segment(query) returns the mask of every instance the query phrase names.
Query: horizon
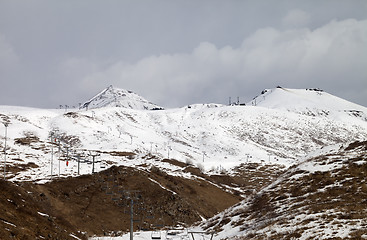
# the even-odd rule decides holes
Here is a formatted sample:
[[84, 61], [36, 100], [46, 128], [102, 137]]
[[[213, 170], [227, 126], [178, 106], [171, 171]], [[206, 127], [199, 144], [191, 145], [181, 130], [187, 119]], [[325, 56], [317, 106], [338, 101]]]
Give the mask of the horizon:
[[168, 107], [159, 105], [140, 95], [133, 90], [116, 87], [111, 84], [97, 93], [92, 97], [85, 101], [74, 104], [60, 104], [53, 108], [48, 108], [28, 106], [12, 105], [0, 105], [0, 106], [11, 107], [19, 107], [39, 109], [43, 109], [47, 110], [48, 109], [53, 110], [61, 109], [65, 110], [70, 109], [76, 109], [83, 110], [82, 106], [96, 97], [108, 89], [112, 87], [114, 89], [127, 91], [136, 95], [153, 104], [163, 108], [163, 110], [183, 108], [183, 107], [192, 105], [211, 104], [218, 104], [226, 106], [230, 106], [229, 102], [228, 100], [232, 100], [232, 105], [238, 105], [237, 101], [239, 100], [239, 104], [249, 106], [252, 101], [256, 98], [262, 95], [267, 90], [273, 90], [278, 88], [282, 89], [297, 90], [308, 90], [317, 89], [329, 94], [333, 96], [354, 104], [358, 105], [362, 107], [367, 108], [366, 106], [353, 102], [335, 95], [323, 89], [317, 88], [290, 88], [281, 86], [277, 86], [273, 88], [266, 88], [256, 94], [250, 99], [246, 101], [242, 101], [240, 96], [235, 96], [237, 97], [230, 96], [226, 99], [227, 101], [226, 103], [212, 102], [203, 102], [189, 103], [181, 106], [173, 107]]

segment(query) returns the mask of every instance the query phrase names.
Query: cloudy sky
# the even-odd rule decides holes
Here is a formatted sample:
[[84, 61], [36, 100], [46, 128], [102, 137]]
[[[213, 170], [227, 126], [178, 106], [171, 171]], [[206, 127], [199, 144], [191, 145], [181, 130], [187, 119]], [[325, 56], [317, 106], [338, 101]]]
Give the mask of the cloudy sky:
[[0, 0], [0, 105], [16, 105], [47, 108], [54, 108], [62, 104], [74, 105], [87, 100], [111, 84], [116, 87], [131, 90], [153, 102], [165, 107], [180, 107], [188, 104], [209, 102], [227, 103], [230, 96], [235, 99], [239, 96], [244, 103], [250, 100], [264, 89], [280, 86], [291, 88], [320, 88], [330, 93], [367, 107], [367, 0], [102, 0]]

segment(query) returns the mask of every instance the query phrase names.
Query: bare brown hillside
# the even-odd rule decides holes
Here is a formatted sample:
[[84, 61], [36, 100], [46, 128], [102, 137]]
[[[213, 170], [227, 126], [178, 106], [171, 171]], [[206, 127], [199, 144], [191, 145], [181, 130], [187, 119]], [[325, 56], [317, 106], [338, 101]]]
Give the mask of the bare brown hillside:
[[54, 239], [74, 239], [70, 234], [83, 238], [83, 234], [77, 231], [85, 233], [84, 237], [94, 235], [108, 235], [122, 231], [128, 231], [130, 224], [130, 210], [131, 198], [134, 202], [134, 229], [151, 229], [180, 224], [191, 224], [204, 218], [208, 218], [240, 201], [241, 197], [235, 194], [227, 192], [204, 179], [199, 178], [187, 179], [169, 175], [160, 169], [153, 167], [148, 170], [139, 170], [135, 168], [123, 167], [113, 167], [105, 171], [91, 175], [86, 175], [74, 178], [58, 179], [45, 184], [21, 183], [13, 183], [1, 181], [3, 195], [0, 200], [0, 233], [3, 239], [35, 239], [39, 238]]
[[86, 237], [79, 233], [77, 227], [72, 225], [64, 216], [58, 214], [52, 215], [48, 211], [48, 206], [51, 202], [44, 203], [40, 200], [44, 196], [38, 191], [33, 191], [33, 186], [28, 183], [13, 183], [5, 181], [1, 179], [0, 182], [1, 195], [0, 200], [0, 233], [1, 239], [39, 239], [43, 238], [48, 239], [76, 239], [69, 234], [72, 234], [82, 239], [86, 239]]

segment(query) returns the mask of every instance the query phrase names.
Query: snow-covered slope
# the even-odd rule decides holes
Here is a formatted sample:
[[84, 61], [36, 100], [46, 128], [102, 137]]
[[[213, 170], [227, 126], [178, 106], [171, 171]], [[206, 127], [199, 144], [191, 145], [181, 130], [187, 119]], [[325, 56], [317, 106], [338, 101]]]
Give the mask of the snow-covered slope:
[[248, 105], [254, 105], [272, 109], [276, 109], [299, 113], [311, 116], [325, 116], [336, 119], [343, 118], [347, 115], [356, 117], [361, 119], [367, 121], [367, 108], [340, 98], [318, 89], [291, 89], [278, 87], [274, 89], [266, 89], [258, 96], [251, 101]]
[[136, 94], [131, 91], [128, 91], [123, 89], [115, 88], [111, 85], [110, 86], [83, 104], [82, 103], [81, 109], [91, 109], [107, 107], [118, 107], [129, 108], [139, 110], [143, 110], [162, 109], [162, 108], [148, 101], [142, 97]]
[[346, 147], [340, 144], [326, 150], [313, 154], [318, 156], [309, 158], [305, 161], [289, 169], [284, 174], [271, 184], [257, 193], [205, 222], [196, 230], [217, 231], [217, 239], [355, 239], [366, 239], [367, 235], [366, 187], [365, 178], [367, 167], [367, 141], [363, 142], [355, 142]]
[[[160, 158], [174, 158], [183, 162], [191, 162], [208, 171], [213, 172], [227, 170], [246, 162], [268, 163], [290, 166], [309, 153], [329, 145], [367, 139], [367, 121], [363, 118], [341, 112], [337, 119], [334, 115], [306, 115], [281, 109], [255, 106], [227, 106], [212, 104], [199, 104], [182, 108], [159, 111], [146, 111], [134, 109], [114, 107], [106, 107], [65, 113], [61, 110], [48, 110], [0, 106], [0, 120], [10, 122], [7, 131], [7, 160], [9, 165], [15, 169], [8, 177], [12, 179], [44, 179], [50, 175], [52, 154], [54, 150], [53, 174], [60, 172], [61, 176], [77, 176], [75, 155], [84, 155], [84, 159], [91, 159], [89, 150], [98, 151], [100, 163], [96, 165], [95, 172], [113, 164], [130, 166], [141, 163], [139, 156], [133, 161], [127, 161], [126, 155], [119, 153], [133, 152], [141, 156], [153, 154]], [[279, 89], [273, 89], [267, 100], [276, 107], [285, 98], [274, 95]], [[52, 134], [57, 135], [60, 140], [60, 148], [49, 142]], [[0, 148], [4, 147], [4, 130], [3, 126], [0, 130]], [[92, 166], [82, 165], [81, 173], [90, 173]], [[66, 166], [65, 161], [67, 156], [75, 156]], [[16, 166], [20, 164], [27, 165], [20, 171]], [[322, 97], [318, 103], [327, 106]], [[306, 101], [298, 105], [302, 107], [310, 103]], [[58, 164], [57, 159], [63, 159], [60, 168]], [[354, 108], [364, 113], [363, 107]], [[100, 95], [105, 96], [111, 89]], [[335, 97], [328, 95], [327, 99]]]

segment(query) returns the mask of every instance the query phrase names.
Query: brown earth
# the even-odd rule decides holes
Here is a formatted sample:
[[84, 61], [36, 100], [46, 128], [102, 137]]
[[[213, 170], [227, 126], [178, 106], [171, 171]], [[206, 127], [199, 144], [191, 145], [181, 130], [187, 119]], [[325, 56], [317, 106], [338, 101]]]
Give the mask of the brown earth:
[[153, 167], [148, 170], [139, 170], [135, 168], [123, 167], [113, 167], [105, 171], [91, 175], [85, 175], [74, 178], [58, 179], [45, 184], [36, 184], [28, 182], [16, 183], [1, 181], [0, 214], [0, 229], [1, 239], [75, 239], [70, 234], [86, 240], [86, 236], [99, 235], [110, 235], [117, 232], [128, 231], [130, 224], [130, 207], [133, 200], [134, 216], [134, 229], [153, 229], [165, 226], [184, 225], [189, 225], [204, 218], [208, 218], [240, 201], [242, 197], [226, 191], [202, 178], [187, 179], [169, 175], [160, 169]]
[[43, 238], [48, 239], [75, 239], [70, 236], [70, 232], [79, 238], [86, 239], [82, 234], [78, 233], [78, 229], [70, 224], [63, 216], [49, 215], [46, 206], [39, 201], [41, 197], [39, 192], [31, 192], [29, 184], [20, 184], [8, 182], [1, 179], [0, 182], [1, 195], [0, 200], [0, 233], [1, 239], [39, 239]]

